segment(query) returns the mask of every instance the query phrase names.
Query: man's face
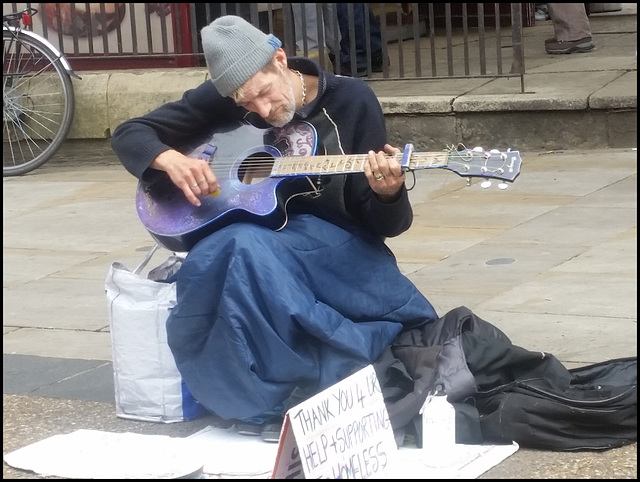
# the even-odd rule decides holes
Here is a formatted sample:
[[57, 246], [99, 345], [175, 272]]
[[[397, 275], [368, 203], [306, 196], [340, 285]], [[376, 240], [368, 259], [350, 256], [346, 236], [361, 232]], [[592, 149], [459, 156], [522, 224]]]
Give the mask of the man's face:
[[259, 115], [270, 124], [277, 127], [281, 127], [290, 122], [293, 118], [296, 108], [295, 97], [292, 85], [286, 69], [278, 64], [276, 71], [260, 71], [249, 79], [243, 86], [244, 91], [242, 97], [238, 99], [237, 104]]

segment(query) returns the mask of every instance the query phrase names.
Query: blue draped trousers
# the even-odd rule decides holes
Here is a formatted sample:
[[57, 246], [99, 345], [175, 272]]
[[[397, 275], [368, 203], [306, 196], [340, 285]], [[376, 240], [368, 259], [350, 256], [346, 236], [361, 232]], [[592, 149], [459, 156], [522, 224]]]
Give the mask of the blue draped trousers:
[[393, 255], [381, 240], [353, 229], [347, 230], [311, 215], [292, 215], [284, 229], [277, 231], [252, 223], [236, 223], [217, 231], [200, 241], [188, 254], [178, 273], [177, 284], [177, 303], [167, 321], [168, 342], [187, 387], [205, 408], [225, 419], [239, 419], [260, 422], [280, 412], [296, 387], [313, 395], [376, 360], [404, 328], [435, 320], [437, 316], [431, 304], [400, 271]]

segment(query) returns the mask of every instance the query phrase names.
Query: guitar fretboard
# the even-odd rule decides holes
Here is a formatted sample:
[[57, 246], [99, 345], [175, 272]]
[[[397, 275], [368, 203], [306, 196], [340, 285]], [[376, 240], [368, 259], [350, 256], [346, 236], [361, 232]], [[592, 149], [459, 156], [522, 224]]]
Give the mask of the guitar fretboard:
[[[293, 156], [276, 158], [271, 173], [271, 177], [278, 177], [325, 174], [344, 174], [364, 171], [364, 166], [368, 158], [368, 154], [359, 154], [355, 155], [335, 155], [313, 156]], [[448, 153], [433, 152], [435, 153], [412, 153], [411, 158], [407, 170], [440, 167], [447, 166]], [[398, 162], [402, 163], [403, 153], [387, 155], [387, 159], [394, 159]]]

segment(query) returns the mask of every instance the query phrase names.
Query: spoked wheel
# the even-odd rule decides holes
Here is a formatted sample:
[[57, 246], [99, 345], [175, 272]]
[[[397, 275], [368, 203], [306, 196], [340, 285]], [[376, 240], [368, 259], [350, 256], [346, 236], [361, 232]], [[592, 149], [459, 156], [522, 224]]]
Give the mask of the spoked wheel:
[[75, 100], [71, 78], [54, 53], [37, 40], [18, 31], [3, 30], [3, 176], [14, 176], [26, 174], [46, 163], [58, 150], [66, 138], [73, 120]]

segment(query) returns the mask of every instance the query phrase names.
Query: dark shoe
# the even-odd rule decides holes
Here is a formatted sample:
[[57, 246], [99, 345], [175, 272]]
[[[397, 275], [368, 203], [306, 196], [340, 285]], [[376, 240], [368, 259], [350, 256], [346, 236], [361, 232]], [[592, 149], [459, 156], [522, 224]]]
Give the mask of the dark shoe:
[[260, 436], [262, 432], [264, 424], [258, 424], [247, 422], [239, 421], [235, 423], [236, 427], [238, 433], [242, 435], [253, 436]]
[[336, 70], [336, 63], [335, 54], [329, 51], [328, 56], [331, 63], [332, 70], [335, 74]]
[[550, 54], [566, 54], [587, 52], [593, 49], [594, 45], [590, 36], [585, 38], [573, 41], [561, 41], [551, 42], [545, 45], [546, 52]]
[[557, 42], [557, 40], [555, 36], [553, 37], [552, 37], [545, 39], [545, 46], [551, 43]]
[[277, 443], [279, 442], [281, 432], [282, 430], [283, 420], [280, 416], [279, 418], [267, 421], [262, 427], [261, 436], [262, 440], [266, 442]]
[[[382, 52], [377, 52], [373, 54], [372, 55], [372, 72], [383, 72], [384, 68], [384, 61], [383, 57]], [[386, 62], [387, 66], [391, 65], [390, 64], [390, 61], [388, 56], [387, 55]]]

